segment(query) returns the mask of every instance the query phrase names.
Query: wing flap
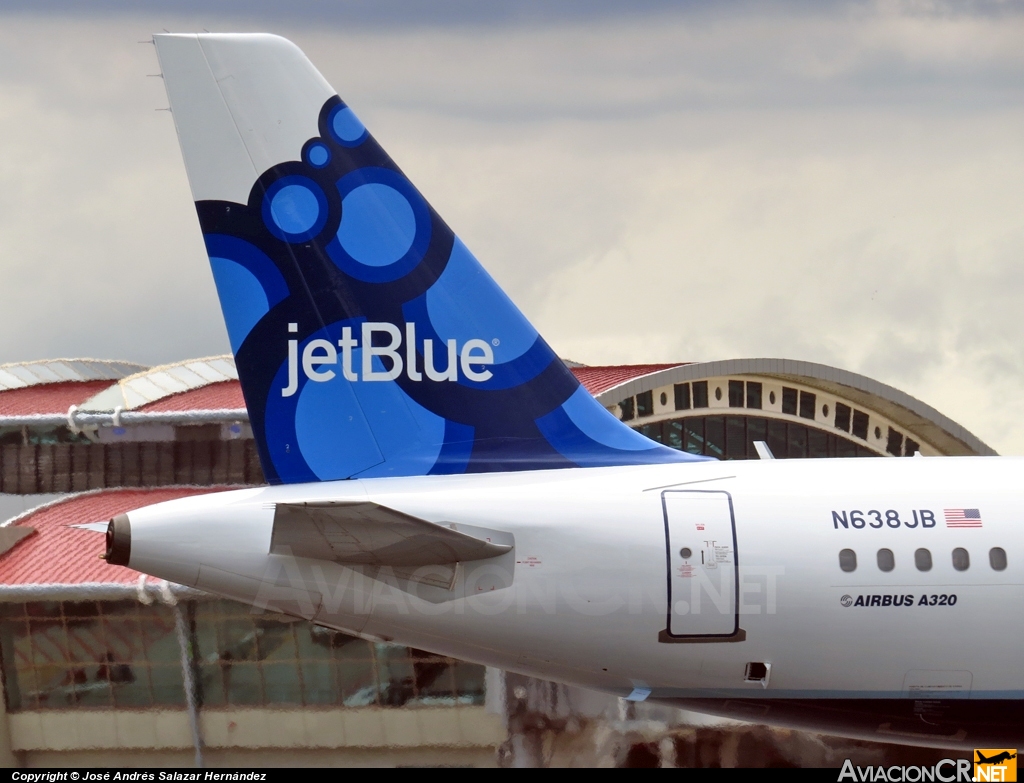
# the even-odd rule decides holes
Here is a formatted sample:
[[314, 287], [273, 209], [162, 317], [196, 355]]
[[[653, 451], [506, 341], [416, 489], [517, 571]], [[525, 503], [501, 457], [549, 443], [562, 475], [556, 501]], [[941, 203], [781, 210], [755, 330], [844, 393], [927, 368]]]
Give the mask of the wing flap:
[[512, 550], [512, 545], [495, 542], [435, 523], [368, 501], [317, 502], [276, 504], [270, 552], [332, 561], [348, 565], [404, 566], [445, 565], [494, 557]]

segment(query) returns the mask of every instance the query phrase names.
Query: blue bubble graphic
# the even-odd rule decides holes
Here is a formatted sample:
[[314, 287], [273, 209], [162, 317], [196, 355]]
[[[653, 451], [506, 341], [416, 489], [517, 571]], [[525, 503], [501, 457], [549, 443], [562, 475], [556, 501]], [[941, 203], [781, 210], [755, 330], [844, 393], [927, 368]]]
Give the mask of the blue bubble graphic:
[[400, 260], [410, 249], [415, 238], [416, 220], [413, 210], [406, 197], [392, 187], [378, 183], [369, 183], [355, 188], [344, 197], [342, 204], [342, 220], [337, 233], [338, 240], [345, 252], [359, 263], [374, 267], [388, 266]]
[[255, 246], [243, 240], [224, 234], [211, 233], [203, 235], [209, 257], [229, 260], [242, 266], [256, 278], [264, 291], [270, 308], [274, 307], [289, 295], [289, 289], [279, 269], [269, 257]]
[[326, 165], [330, 158], [330, 153], [327, 147], [322, 144], [312, 144], [308, 150], [308, 162], [315, 167], [320, 168]]
[[315, 383], [309, 382], [300, 390], [294, 420], [297, 445], [305, 462], [320, 480], [331, 480], [347, 478], [383, 460], [350, 383], [336, 382]]
[[[426, 409], [413, 399], [394, 381], [352, 384], [377, 446], [384, 457], [384, 462], [358, 474], [360, 478], [391, 475], [426, 474], [433, 466], [444, 444], [446, 420]], [[362, 349], [354, 349], [353, 362], [358, 368], [362, 362]], [[373, 365], [376, 372], [387, 369], [379, 358], [373, 358]]]
[[422, 197], [401, 173], [383, 167], [367, 166], [350, 172], [336, 182], [336, 186], [343, 203], [341, 223], [335, 237], [325, 246], [329, 257], [345, 274], [358, 280], [376, 283], [395, 281], [407, 275], [420, 264], [430, 245], [433, 229], [430, 211]]
[[495, 361], [499, 364], [507, 363], [525, 354], [536, 342], [538, 333], [462, 242], [456, 237], [446, 269], [426, 294], [426, 305], [431, 324], [441, 340], [456, 339], [461, 345], [471, 339], [483, 339], [492, 345]]
[[303, 185], [294, 184], [284, 186], [273, 195], [270, 205], [270, 211], [274, 222], [284, 233], [296, 235], [306, 233], [315, 225], [320, 214], [320, 206], [315, 194]]
[[268, 186], [262, 203], [261, 212], [264, 224], [275, 237], [287, 242], [305, 242], [319, 234], [323, 229], [328, 217], [328, 205], [326, 196], [318, 184], [306, 176], [288, 175], [274, 181]]
[[236, 354], [250, 331], [270, 309], [268, 298], [262, 285], [255, 275], [243, 266], [229, 259], [211, 256], [210, 261], [229, 336], [232, 352]]
[[350, 143], [359, 141], [366, 132], [365, 126], [347, 106], [335, 110], [330, 122], [331, 129], [341, 143]]

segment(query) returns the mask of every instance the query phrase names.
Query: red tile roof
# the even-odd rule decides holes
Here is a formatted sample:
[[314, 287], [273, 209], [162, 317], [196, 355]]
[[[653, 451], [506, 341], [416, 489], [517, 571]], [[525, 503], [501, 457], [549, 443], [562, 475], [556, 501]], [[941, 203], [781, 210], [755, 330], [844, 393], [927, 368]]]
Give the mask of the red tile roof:
[[179, 412], [197, 410], [212, 410], [239, 409], [246, 408], [239, 382], [234, 380], [214, 383], [166, 397], [138, 408], [141, 412]]
[[66, 414], [70, 406], [79, 404], [112, 385], [113, 381], [107, 380], [95, 380], [97, 381], [65, 382], [37, 385], [24, 388], [0, 391], [0, 415], [13, 416], [40, 414]]
[[[0, 415], [20, 415], [66, 413], [70, 406], [79, 404], [113, 384], [110, 380], [48, 384], [0, 392]], [[233, 380], [214, 383], [167, 397], [140, 407], [138, 411], [153, 412], [183, 412], [195, 410], [217, 410], [246, 408], [239, 382]], [[680, 364], [652, 364], [572, 367], [572, 371], [584, 387], [595, 396], [608, 389], [632, 379], [679, 365]]]
[[109, 565], [98, 556], [104, 552], [105, 536], [99, 532], [69, 527], [69, 525], [106, 521], [118, 514], [144, 506], [186, 496], [224, 490], [218, 487], [176, 487], [178, 488], [128, 489], [108, 490], [75, 496], [31, 512], [19, 519], [14, 525], [34, 528], [38, 533], [21, 541], [0, 558], [0, 586], [107, 584], [123, 585], [135, 583], [141, 574], [125, 567]]
[[648, 374], [680, 365], [682, 363], [665, 364], [620, 365], [606, 366], [585, 366], [570, 368], [580, 382], [592, 395], [596, 396], [606, 390], [625, 382]]
[[[238, 380], [212, 384], [165, 398], [141, 407], [138, 411], [153, 412], [172, 412], [196, 410], [212, 410], [245, 408], [245, 403]], [[618, 365], [610, 366], [585, 366], [570, 368], [581, 383], [591, 394], [596, 395], [616, 385], [641, 376], [680, 365], [678, 363], [668, 364]]]

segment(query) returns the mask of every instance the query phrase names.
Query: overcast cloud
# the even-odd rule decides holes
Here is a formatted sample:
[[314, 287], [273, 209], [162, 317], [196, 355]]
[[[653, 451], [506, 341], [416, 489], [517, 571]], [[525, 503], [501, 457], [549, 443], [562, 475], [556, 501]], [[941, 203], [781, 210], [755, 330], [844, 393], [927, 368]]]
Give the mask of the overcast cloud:
[[1021, 3], [696, 4], [409, 2], [100, 4], [32, 3], [0, 12], [0, 362], [66, 356], [125, 358], [154, 364], [229, 350], [169, 114], [152, 45], [136, 43], [156, 30], [269, 30], [294, 39], [561, 354], [589, 364], [772, 356], [818, 361], [869, 375], [931, 403], [1002, 453], [1024, 454], [1024, 51], [1024, 8]]

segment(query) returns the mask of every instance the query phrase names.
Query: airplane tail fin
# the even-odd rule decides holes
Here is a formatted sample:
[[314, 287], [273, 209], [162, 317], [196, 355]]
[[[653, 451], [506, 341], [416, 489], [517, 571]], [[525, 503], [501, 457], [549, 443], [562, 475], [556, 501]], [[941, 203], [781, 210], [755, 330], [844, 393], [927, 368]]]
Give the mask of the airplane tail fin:
[[272, 35], [154, 35], [182, 151], [263, 468], [271, 484], [392, 475], [414, 475], [673, 462], [696, 458], [654, 443], [620, 422], [590, 395], [294, 44]]

